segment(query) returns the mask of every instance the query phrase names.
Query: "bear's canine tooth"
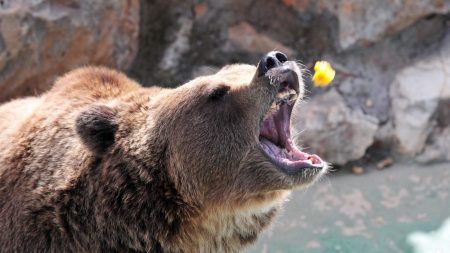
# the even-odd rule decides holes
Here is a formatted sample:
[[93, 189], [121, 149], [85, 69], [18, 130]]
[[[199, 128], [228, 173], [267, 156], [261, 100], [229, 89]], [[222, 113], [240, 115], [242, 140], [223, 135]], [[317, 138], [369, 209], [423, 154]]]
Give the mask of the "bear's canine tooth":
[[272, 109], [278, 110], [279, 108], [279, 104], [281, 103], [277, 100], [275, 101], [273, 101], [270, 107]]
[[297, 100], [298, 96], [296, 93], [294, 94], [290, 94], [288, 100], [287, 98], [287, 102], [290, 106], [291, 105]]
[[291, 89], [287, 90], [289, 91], [285, 91], [277, 93], [276, 98], [275, 100], [277, 105], [282, 104], [280, 103], [285, 102], [289, 104], [290, 105], [292, 105], [295, 100], [296, 100], [298, 96], [295, 90]]
[[289, 96], [290, 92], [288, 91], [284, 91], [277, 93], [276, 97], [280, 100], [282, 100]]

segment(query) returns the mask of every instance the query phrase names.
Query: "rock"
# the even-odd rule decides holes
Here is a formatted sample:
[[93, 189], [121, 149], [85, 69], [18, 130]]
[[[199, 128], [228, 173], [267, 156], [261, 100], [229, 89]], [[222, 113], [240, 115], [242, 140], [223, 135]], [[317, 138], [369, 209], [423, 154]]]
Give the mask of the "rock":
[[391, 87], [390, 97], [392, 102], [392, 108], [394, 131], [395, 138], [399, 141], [398, 149], [400, 153], [408, 155], [415, 155], [419, 153], [423, 150], [426, 141], [436, 123], [435, 119], [439, 104], [441, 100], [450, 98], [450, 86], [448, 68], [450, 65], [450, 36], [447, 36], [445, 45], [438, 53], [427, 58], [419, 61], [412, 65], [405, 68], [398, 73]]
[[363, 0], [314, 1], [304, 0], [280, 0], [283, 4], [291, 8], [304, 15], [310, 13], [331, 13], [337, 20], [338, 26], [336, 26], [339, 45], [341, 49], [347, 49], [354, 46], [366, 46], [370, 44], [392, 35], [404, 29], [424, 17], [436, 14], [447, 14], [450, 10], [450, 1], [443, 0], [431, 1], [399, 1], [383, 0], [379, 1]]
[[[169, 87], [174, 87], [190, 78], [193, 70], [200, 65], [217, 65], [212, 63], [200, 62], [193, 62], [191, 54], [194, 46], [198, 45], [210, 53], [209, 49], [203, 46], [205, 38], [200, 38], [194, 33], [198, 25], [197, 19], [208, 17], [209, 7], [205, 4], [196, 7], [192, 1], [175, 0], [171, 1], [161, 0], [156, 0], [152, 1], [139, 1], [141, 5], [140, 22], [138, 44], [138, 51], [134, 60], [131, 66], [128, 74], [144, 85], [157, 85]], [[220, 39], [220, 37], [215, 37], [215, 39]]]
[[312, 153], [316, 153], [329, 162], [341, 165], [351, 161], [359, 159], [364, 155], [367, 148], [373, 143], [374, 137], [378, 127], [378, 122], [376, 118], [364, 114], [358, 110], [350, 110], [346, 105], [341, 95], [334, 89], [332, 89], [326, 93], [319, 95], [309, 102], [296, 107], [293, 116], [293, 121], [294, 133], [302, 133], [295, 137], [301, 145], [307, 147], [307, 152]]
[[[350, 50], [334, 55], [327, 55], [323, 57], [331, 58], [334, 64], [339, 63], [343, 66], [341, 71], [338, 70], [335, 83], [346, 102], [351, 108], [360, 109], [365, 113], [378, 118], [381, 124], [384, 124], [391, 119], [389, 96], [391, 86], [398, 72], [416, 62], [438, 51], [442, 45], [446, 43], [443, 39], [450, 31], [446, 22], [447, 18], [440, 16], [436, 16], [420, 20], [398, 34], [397, 35], [388, 37], [377, 43], [369, 47]], [[367, 99], [370, 99], [372, 103], [367, 103]]]
[[443, 0], [433, 1], [399, 1], [383, 0], [379, 1], [363, 0], [342, 0], [338, 1], [324, 1], [324, 8], [332, 13], [337, 17], [339, 24], [339, 42], [342, 49], [346, 49], [356, 44], [364, 46], [396, 33], [409, 26], [421, 18], [433, 14], [444, 14], [450, 12], [450, 1]]
[[191, 34], [193, 23], [192, 19], [187, 17], [183, 17], [178, 20], [179, 29], [174, 35], [174, 40], [169, 44], [165, 50], [164, 55], [159, 64], [160, 69], [164, 71], [172, 72], [176, 71], [176, 68], [181, 60], [182, 55], [188, 51], [190, 47], [189, 46], [189, 37]]
[[137, 51], [137, 39], [139, 28], [139, 1], [101, 0], [76, 1], [72, 0], [38, 0], [34, 1], [12, 0], [0, 1], [0, 102], [14, 97], [37, 94], [47, 89], [56, 77], [78, 66], [91, 64], [108, 66], [121, 69], [128, 69]]
[[264, 34], [257, 32], [253, 26], [246, 22], [242, 22], [228, 29], [228, 36], [231, 43], [246, 51], [262, 54], [271, 51], [275, 49], [285, 53], [288, 57], [292, 57], [294, 55], [294, 51], [291, 49], [274, 40], [268, 36]]
[[447, 98], [440, 101], [438, 108], [436, 112], [436, 122], [435, 127], [426, 142], [424, 150], [416, 159], [418, 162], [426, 164], [434, 162], [443, 162], [450, 161], [450, 103], [450, 99]]
[[356, 175], [360, 175], [364, 174], [364, 168], [359, 166], [353, 166], [352, 169], [352, 173]]
[[425, 147], [423, 152], [415, 159], [419, 162], [425, 164], [440, 162], [446, 162], [450, 161], [450, 127], [443, 130], [436, 132], [432, 135], [430, 139], [430, 143]]
[[365, 104], [366, 107], [369, 108], [373, 107], [373, 101], [370, 99], [366, 99]]
[[387, 157], [389, 158], [386, 158], [378, 162], [377, 162], [376, 166], [378, 170], [384, 169], [392, 165], [393, 165], [394, 161], [391, 157]]

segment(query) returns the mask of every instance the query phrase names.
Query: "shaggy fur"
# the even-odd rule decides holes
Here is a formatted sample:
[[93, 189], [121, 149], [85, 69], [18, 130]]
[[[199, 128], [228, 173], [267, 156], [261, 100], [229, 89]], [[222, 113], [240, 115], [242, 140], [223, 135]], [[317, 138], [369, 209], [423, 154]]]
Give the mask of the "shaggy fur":
[[310, 183], [324, 171], [307, 171], [299, 175], [286, 175], [276, 168], [262, 153], [258, 145], [259, 124], [270, 105], [277, 88], [268, 78], [256, 75], [256, 66], [231, 64], [212, 76], [200, 77], [175, 89], [143, 88], [122, 74], [109, 69], [88, 67], [73, 71], [57, 80], [52, 89], [42, 96], [12, 101], [0, 107], [0, 252], [236, 252], [255, 240], [257, 236], [272, 220], [292, 188]]

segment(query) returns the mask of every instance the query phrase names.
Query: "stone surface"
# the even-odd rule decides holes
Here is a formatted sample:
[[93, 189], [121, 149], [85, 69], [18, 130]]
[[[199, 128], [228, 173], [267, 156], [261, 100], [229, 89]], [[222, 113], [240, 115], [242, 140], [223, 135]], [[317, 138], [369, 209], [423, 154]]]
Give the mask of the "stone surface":
[[416, 22], [418, 20], [431, 15], [442, 14], [447, 14], [450, 10], [450, 1], [446, 0], [424, 1], [402, 1], [382, 0], [378, 1], [366, 0], [346, 0], [324, 1], [298, 0], [280, 0], [283, 4], [293, 9], [297, 12], [303, 14], [317, 13], [323, 15], [331, 14], [337, 20], [336, 35], [338, 42], [338, 46], [342, 50], [357, 46], [367, 46], [399, 32]]
[[[345, 51], [341, 53], [327, 55], [323, 58], [331, 58], [333, 63], [341, 65], [338, 71], [335, 84], [343, 95], [346, 101], [350, 107], [362, 109], [365, 113], [378, 118], [381, 124], [385, 124], [389, 120], [391, 107], [389, 96], [390, 87], [398, 72], [417, 61], [436, 53], [443, 44], [447, 43], [444, 38], [450, 32], [448, 21], [449, 17], [441, 16], [434, 17], [420, 20], [413, 25], [393, 36], [387, 37], [381, 41], [368, 47], [354, 49]], [[370, 106], [367, 106], [367, 99], [372, 100]]]
[[37, 0], [33, 1], [23, 0], [2, 0], [0, 4], [0, 102], [15, 97], [40, 93], [47, 89], [56, 76], [60, 75], [76, 67], [89, 64], [105, 65], [126, 70], [130, 65], [137, 49], [137, 39], [139, 27], [139, 2], [132, 0], [121, 1], [117, 0], [88, 0], [84, 1], [66, 0]]
[[444, 14], [450, 12], [450, 1], [445, 0], [429, 1], [401, 1], [383, 0], [379, 1], [367, 0], [342, 0], [338, 1], [323, 1], [324, 8], [335, 15], [339, 22], [339, 41], [341, 48], [345, 49], [356, 45], [354, 44], [364, 45], [378, 41], [388, 36], [396, 33], [409, 26], [421, 18], [433, 14]]
[[423, 152], [415, 159], [420, 163], [427, 164], [431, 162], [439, 162], [450, 161], [450, 127], [445, 128], [437, 130], [430, 136], [429, 141], [425, 147]]
[[391, 93], [393, 121], [395, 136], [399, 143], [399, 151], [405, 154], [411, 155], [415, 155], [422, 151], [426, 141], [436, 123], [436, 113], [441, 100], [450, 99], [450, 35], [445, 41], [443, 48], [437, 54], [428, 56], [427, 58], [419, 61], [412, 65], [405, 68], [398, 73], [391, 87]]
[[228, 31], [228, 36], [231, 43], [245, 51], [263, 54], [274, 50], [278, 50], [284, 53], [289, 57], [291, 57], [294, 55], [294, 51], [278, 42], [266, 35], [257, 32], [253, 26], [246, 22], [242, 22], [238, 24], [229, 28]]
[[307, 147], [306, 151], [310, 153], [316, 153], [329, 162], [337, 164], [344, 164], [350, 161], [360, 159], [365, 153], [367, 148], [373, 143], [374, 137], [378, 127], [378, 122], [376, 118], [364, 114], [358, 110], [352, 110], [347, 107], [342, 97], [334, 88], [327, 92], [318, 96], [313, 100], [303, 105], [297, 106], [293, 116], [294, 136], [297, 136], [297, 142], [303, 146]]

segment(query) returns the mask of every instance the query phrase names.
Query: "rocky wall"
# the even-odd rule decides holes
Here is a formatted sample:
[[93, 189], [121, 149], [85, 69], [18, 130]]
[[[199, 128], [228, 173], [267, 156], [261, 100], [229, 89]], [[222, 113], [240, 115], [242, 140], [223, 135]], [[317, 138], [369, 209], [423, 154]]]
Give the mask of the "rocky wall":
[[121, 69], [127, 69], [134, 58], [137, 50], [137, 40], [139, 29], [139, 2], [134, 0], [0, 0], [0, 101], [23, 96], [39, 94], [48, 89], [56, 77], [74, 68], [85, 65], [104, 65]]

